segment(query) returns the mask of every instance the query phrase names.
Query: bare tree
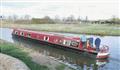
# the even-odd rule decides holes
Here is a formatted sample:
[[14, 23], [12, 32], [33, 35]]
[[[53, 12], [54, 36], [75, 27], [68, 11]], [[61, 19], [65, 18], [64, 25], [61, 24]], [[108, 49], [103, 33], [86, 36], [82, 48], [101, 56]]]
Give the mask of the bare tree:
[[52, 19], [48, 16], [45, 16], [44, 19], [48, 20]]
[[72, 15], [68, 17], [67, 16], [66, 23], [71, 24], [71, 23], [75, 23], [75, 20], [74, 15]]
[[18, 17], [17, 15], [13, 15], [12, 17], [13, 21], [15, 21], [19, 18]]
[[11, 21], [12, 19], [13, 21], [12, 16], [8, 16], [8, 20]]
[[69, 17], [68, 18], [71, 22], [75, 20], [74, 15], [72, 15]]
[[81, 22], [79, 21], [81, 21], [80, 15], [77, 19], [77, 21]]
[[30, 19], [30, 15], [25, 15], [24, 18], [25, 20], [29, 20]]
[[56, 24], [57, 23], [61, 23], [61, 21], [58, 15], [56, 15], [54, 20]]

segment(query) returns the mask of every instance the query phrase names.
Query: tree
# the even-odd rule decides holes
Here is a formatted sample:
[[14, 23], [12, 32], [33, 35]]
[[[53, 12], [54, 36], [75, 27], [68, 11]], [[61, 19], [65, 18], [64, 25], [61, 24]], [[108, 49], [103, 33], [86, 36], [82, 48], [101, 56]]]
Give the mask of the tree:
[[12, 18], [15, 22], [18, 18], [18, 16], [17, 15], [13, 15]]
[[25, 20], [29, 20], [30, 19], [30, 15], [25, 15], [24, 18]]
[[72, 16], [68, 17], [68, 20], [72, 21], [71, 22], [75, 20], [74, 15], [70, 15]]
[[88, 16], [86, 16], [85, 20], [87, 23], [88, 19]]
[[8, 16], [8, 20], [13, 20], [12, 17], [13, 16]]
[[45, 16], [44, 19], [48, 20], [52, 19], [48, 16]]
[[54, 21], [57, 23], [61, 23], [61, 21], [58, 15], [56, 15]]
[[71, 15], [67, 18], [66, 23], [71, 24], [76, 23], [76, 21], [74, 17], [74, 15]]
[[81, 21], [80, 15], [77, 19], [77, 21], [81, 22], [79, 21]]

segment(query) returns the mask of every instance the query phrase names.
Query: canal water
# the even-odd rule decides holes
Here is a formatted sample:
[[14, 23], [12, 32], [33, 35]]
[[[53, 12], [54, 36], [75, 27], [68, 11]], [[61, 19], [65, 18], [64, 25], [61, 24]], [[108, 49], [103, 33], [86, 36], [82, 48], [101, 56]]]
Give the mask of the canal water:
[[[11, 32], [12, 34], [12, 29], [6, 28], [0, 28], [0, 39], [8, 41], [16, 44], [21, 45], [25, 47], [33, 49], [37, 51], [41, 54], [43, 55], [52, 57], [65, 64], [76, 69], [77, 70], [87, 70], [85, 69], [90, 70], [120, 70], [120, 36], [100, 36], [90, 35], [86, 35], [89, 37], [93, 37], [94, 39], [98, 37], [102, 40], [102, 43], [100, 44], [104, 44], [109, 46], [110, 57], [108, 59], [98, 60], [94, 57], [97, 57], [93, 54], [84, 53], [78, 52], [73, 51], [75, 50], [70, 50], [69, 48], [69, 50], [58, 48], [55, 47], [57, 46], [50, 45], [46, 45], [42, 43], [34, 41], [35, 40], [30, 40], [23, 38], [18, 38], [20, 39], [13, 37], [12, 38]], [[74, 34], [64, 33], [65, 35], [74, 36], [81, 36], [78, 34]]]

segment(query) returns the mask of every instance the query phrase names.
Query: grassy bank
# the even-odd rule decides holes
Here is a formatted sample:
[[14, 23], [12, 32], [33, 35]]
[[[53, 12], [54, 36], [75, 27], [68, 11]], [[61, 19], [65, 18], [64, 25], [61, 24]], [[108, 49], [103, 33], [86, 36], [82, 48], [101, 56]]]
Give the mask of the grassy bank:
[[32, 70], [74, 70], [74, 69], [68, 66], [63, 63], [61, 63], [58, 61], [53, 59], [48, 56], [41, 55], [39, 52], [35, 51], [34, 50], [34, 49], [27, 48], [22, 45], [17, 46], [19, 45], [18, 44], [14, 44], [4, 41], [5, 40], [0, 40], [0, 53], [6, 54], [16, 58], [22, 61]]
[[64, 70], [66, 66], [63, 64], [62, 64], [58, 66], [57, 65], [56, 70]]
[[120, 25], [116, 25], [104, 24], [17, 24], [9, 23], [5, 23], [3, 24], [2, 22], [1, 27], [16, 28], [21, 28], [35, 30], [41, 31], [45, 31], [60, 32], [75, 33], [79, 34], [83, 33], [97, 35], [104, 35], [119, 36], [120, 34], [120, 28], [119, 30], [120, 26]]
[[32, 70], [49, 70], [47, 66], [40, 65], [32, 61], [31, 57], [29, 57], [27, 53], [23, 51], [22, 50], [22, 49], [14, 46], [14, 45], [6, 43], [0, 43], [0, 50], [1, 48], [0, 53], [2, 53], [12, 56], [21, 60]]

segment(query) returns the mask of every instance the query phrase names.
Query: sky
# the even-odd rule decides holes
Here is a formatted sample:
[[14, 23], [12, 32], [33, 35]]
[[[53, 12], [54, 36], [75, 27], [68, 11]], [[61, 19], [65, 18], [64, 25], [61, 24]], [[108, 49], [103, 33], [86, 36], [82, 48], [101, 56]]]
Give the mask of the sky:
[[74, 15], [75, 19], [76, 18], [80, 16], [82, 18], [86, 18], [84, 17], [88, 16], [88, 19], [92, 20], [101, 19], [108, 19], [114, 16], [119, 17], [120, 19], [120, 4], [119, 6], [120, 0], [1, 0], [0, 3], [0, 12], [1, 12], [0, 14], [3, 15], [7, 16], [12, 15], [16, 15], [20, 16], [28, 14], [29, 15], [32, 17], [40, 18], [46, 16], [50, 16], [52, 18], [56, 17], [54, 16], [59, 16], [61, 18], [69, 17], [70, 15]]

